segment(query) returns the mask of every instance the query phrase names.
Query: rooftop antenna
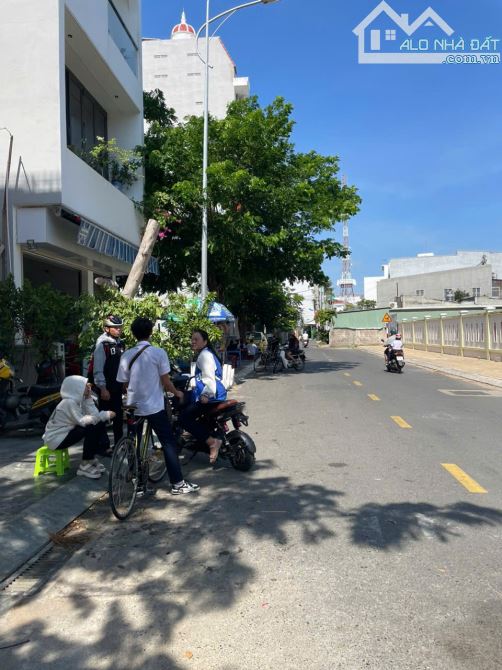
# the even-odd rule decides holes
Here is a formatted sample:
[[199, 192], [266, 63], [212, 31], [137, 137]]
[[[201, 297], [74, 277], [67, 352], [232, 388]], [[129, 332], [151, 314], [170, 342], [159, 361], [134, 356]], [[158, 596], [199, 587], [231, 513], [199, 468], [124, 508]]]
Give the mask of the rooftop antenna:
[[[356, 284], [356, 280], [351, 277], [351, 256], [349, 255], [342, 260], [342, 273], [340, 279], [337, 280], [337, 284], [340, 296], [346, 303], [350, 297], [354, 297], [354, 287]], [[343, 245], [346, 250], [350, 252], [349, 239], [349, 217], [346, 213], [342, 215], [343, 227]], [[346, 188], [346, 176], [342, 176], [342, 188]]]

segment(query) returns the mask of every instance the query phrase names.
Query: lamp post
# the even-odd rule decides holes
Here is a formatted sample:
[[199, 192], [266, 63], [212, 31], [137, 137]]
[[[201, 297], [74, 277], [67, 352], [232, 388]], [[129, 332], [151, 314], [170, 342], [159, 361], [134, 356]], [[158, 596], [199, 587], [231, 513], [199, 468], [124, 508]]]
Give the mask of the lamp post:
[[[210, 18], [210, 0], [206, 0], [206, 21], [199, 29], [196, 35], [197, 53], [205, 66], [204, 71], [204, 92], [203, 115], [204, 124], [203, 139], [203, 176], [202, 181], [203, 201], [202, 224], [201, 259], [201, 300], [204, 301], [208, 294], [207, 277], [208, 212], [207, 189], [208, 149], [209, 125], [209, 25], [220, 19], [225, 19], [234, 13], [242, 9], [256, 5], [263, 4], [272, 4], [278, 0], [253, 0], [233, 7]], [[205, 59], [200, 54], [198, 48], [198, 41], [201, 33], [205, 28]]]

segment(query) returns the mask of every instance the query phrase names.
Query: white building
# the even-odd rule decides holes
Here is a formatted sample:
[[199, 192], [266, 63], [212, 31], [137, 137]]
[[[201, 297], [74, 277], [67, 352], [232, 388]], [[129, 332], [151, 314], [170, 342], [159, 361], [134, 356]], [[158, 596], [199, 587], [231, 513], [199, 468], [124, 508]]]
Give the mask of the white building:
[[364, 277], [364, 299], [377, 301], [377, 285], [380, 280], [388, 278], [389, 269], [388, 265], [382, 265], [382, 276]]
[[[194, 28], [186, 22], [184, 11], [180, 23], [173, 27], [170, 39], [155, 39], [145, 38], [142, 43], [143, 57], [143, 83], [145, 92], [160, 89], [163, 93], [168, 107], [174, 108], [178, 120], [182, 121], [188, 115], [202, 115], [204, 96], [204, 64], [197, 54]], [[249, 96], [249, 78], [237, 76], [236, 66], [219, 37], [210, 38], [209, 61], [211, 68], [209, 76], [209, 113], [216, 118], [225, 118], [229, 102]], [[206, 48], [205, 39], [201, 38], [198, 43], [199, 54], [204, 58]]]
[[[116, 138], [119, 147], [132, 148], [143, 142], [143, 118], [140, 37], [140, 0], [2, 0], [2, 17], [0, 24], [0, 127], [6, 127], [13, 137], [7, 213], [2, 219], [8, 230], [6, 244], [9, 248], [9, 267], [18, 285], [27, 277], [34, 283], [48, 282], [74, 295], [93, 290], [95, 275], [110, 277], [128, 273], [139, 243], [143, 221], [131, 198], [141, 201], [143, 188], [141, 179], [125, 192], [120, 191], [75, 153], [94, 146], [97, 137]], [[2, 189], [7, 173], [9, 136], [4, 130], [0, 135], [0, 184]]]

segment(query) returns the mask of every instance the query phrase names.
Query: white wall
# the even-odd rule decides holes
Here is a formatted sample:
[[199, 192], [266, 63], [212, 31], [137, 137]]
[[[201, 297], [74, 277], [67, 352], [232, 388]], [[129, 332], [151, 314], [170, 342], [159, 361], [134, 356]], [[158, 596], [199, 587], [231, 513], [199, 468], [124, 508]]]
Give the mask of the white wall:
[[499, 278], [502, 278], [502, 253], [483, 251], [459, 251], [455, 254], [447, 255], [420, 256], [408, 258], [392, 259], [389, 263], [389, 277], [394, 278], [425, 273], [479, 266], [484, 255], [486, 258], [486, 263], [492, 264], [493, 270]]
[[[143, 86], [145, 91], [150, 91], [158, 88], [163, 91], [168, 107], [173, 107], [179, 120], [189, 115], [203, 115], [204, 64], [196, 55], [196, 39], [143, 40]], [[210, 39], [210, 64], [213, 66], [209, 75], [209, 113], [218, 118], [225, 118], [228, 104], [236, 98], [234, 84], [235, 66], [219, 37]], [[199, 53], [205, 56], [205, 39], [199, 39]]]

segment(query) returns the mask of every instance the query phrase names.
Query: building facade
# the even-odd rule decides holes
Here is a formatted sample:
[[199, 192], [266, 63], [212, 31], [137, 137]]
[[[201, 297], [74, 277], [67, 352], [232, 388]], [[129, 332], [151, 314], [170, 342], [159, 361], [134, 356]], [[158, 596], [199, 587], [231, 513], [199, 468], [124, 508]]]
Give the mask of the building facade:
[[[204, 91], [204, 64], [197, 53], [204, 57], [206, 49], [205, 39], [201, 38], [196, 45], [196, 33], [193, 26], [189, 25], [183, 12], [180, 23], [173, 27], [170, 39], [155, 39], [145, 38], [142, 43], [143, 61], [143, 79], [145, 92], [160, 89], [164, 94], [167, 106], [173, 108], [179, 121], [190, 115], [199, 116], [203, 114]], [[219, 37], [212, 37], [209, 43], [209, 60], [211, 67], [209, 78], [209, 113], [216, 118], [224, 118], [229, 103], [237, 99], [249, 97], [249, 78], [237, 76], [236, 66]]]
[[[143, 143], [142, 74], [140, 40], [140, 0], [24, 0], [3, 0], [0, 27], [0, 126], [9, 129], [0, 136], [0, 183], [2, 189], [9, 173], [2, 221], [4, 233], [2, 241], [9, 251], [4, 273], [12, 273], [18, 286], [26, 278], [37, 284], [46, 282], [73, 295], [92, 291], [96, 276], [110, 277], [128, 273], [139, 245], [143, 221], [132, 200], [142, 200], [143, 188], [141, 178], [130, 187], [120, 190], [108, 180], [108, 173], [99, 173], [86, 162], [86, 154], [97, 142], [97, 137], [116, 139], [119, 146], [127, 150]], [[12, 136], [12, 153], [9, 161], [9, 132]], [[154, 260], [149, 269], [156, 269]]]
[[401, 307], [454, 302], [456, 292], [463, 292], [465, 299], [479, 304], [499, 302], [502, 297], [502, 253], [486, 252], [457, 252], [457, 254], [448, 256], [436, 256], [432, 254], [420, 254], [414, 258], [393, 259], [389, 263], [388, 278], [379, 280], [376, 285], [377, 293], [377, 307]]

